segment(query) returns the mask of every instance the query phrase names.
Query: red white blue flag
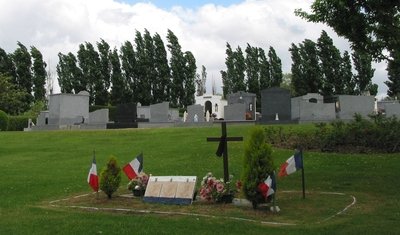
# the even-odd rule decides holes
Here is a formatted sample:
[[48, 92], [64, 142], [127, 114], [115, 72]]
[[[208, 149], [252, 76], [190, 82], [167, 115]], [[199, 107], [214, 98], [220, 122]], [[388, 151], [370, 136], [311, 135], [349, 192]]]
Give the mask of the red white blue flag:
[[276, 187], [275, 176], [273, 175], [269, 175], [265, 181], [260, 183], [258, 186], [258, 189], [264, 197], [265, 198], [266, 198], [271, 195], [275, 193], [276, 189]]
[[134, 179], [135, 178], [142, 172], [143, 168], [143, 155], [141, 152], [136, 158], [122, 168], [124, 172], [130, 180]]
[[99, 181], [97, 173], [97, 168], [96, 163], [95, 156], [93, 156], [93, 159], [91, 167], [88, 174], [87, 181], [94, 191], [98, 192], [99, 186]]
[[281, 167], [278, 175], [280, 176], [280, 177], [289, 175], [297, 171], [298, 170], [303, 168], [302, 163], [302, 156], [301, 152], [297, 152], [289, 158]]

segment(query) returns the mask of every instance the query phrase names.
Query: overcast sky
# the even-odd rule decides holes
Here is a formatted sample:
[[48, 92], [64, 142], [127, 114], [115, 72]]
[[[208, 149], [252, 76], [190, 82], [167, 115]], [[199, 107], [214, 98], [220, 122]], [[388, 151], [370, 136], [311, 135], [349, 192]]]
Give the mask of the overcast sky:
[[[283, 72], [288, 73], [292, 63], [288, 49], [292, 43], [299, 44], [306, 38], [316, 41], [324, 29], [333, 39], [335, 44], [342, 52], [349, 49], [349, 43], [344, 39], [339, 37], [329, 28], [320, 24], [309, 23], [294, 15], [294, 10], [299, 7], [308, 10], [312, 0], [222, 0], [218, 1], [204, 0], [177, 0], [173, 1], [161, 0], [136, 1], [130, 0], [0, 0], [0, 47], [10, 53], [14, 51], [19, 41], [28, 47], [35, 46], [40, 50], [55, 75], [55, 67], [58, 62], [57, 54], [72, 52], [76, 54], [79, 44], [86, 41], [94, 44], [102, 38], [113, 47], [120, 48], [121, 44], [127, 40], [133, 41], [136, 29], [143, 33], [145, 28], [153, 35], [158, 32], [167, 45], [166, 36], [167, 30], [171, 29], [178, 38], [183, 51], [191, 51], [197, 60], [198, 72], [203, 64], [207, 70], [207, 91], [210, 92], [213, 79], [220, 92], [221, 81], [220, 70], [226, 70], [225, 63], [226, 41], [235, 49], [238, 45], [244, 50], [247, 43], [256, 47], [261, 47], [267, 51], [270, 46], [274, 47], [278, 55], [282, 60]], [[373, 64], [376, 69], [373, 82], [379, 84], [379, 96], [385, 95], [387, 88], [383, 83], [387, 78], [385, 64]]]

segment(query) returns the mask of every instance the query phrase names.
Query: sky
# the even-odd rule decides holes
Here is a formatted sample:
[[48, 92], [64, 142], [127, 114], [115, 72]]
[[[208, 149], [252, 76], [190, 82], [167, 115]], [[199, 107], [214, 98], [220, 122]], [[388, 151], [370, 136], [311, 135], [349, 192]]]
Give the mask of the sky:
[[[267, 51], [271, 45], [282, 60], [282, 68], [284, 73], [289, 73], [292, 63], [288, 49], [292, 43], [298, 44], [306, 39], [310, 39], [316, 42], [324, 29], [333, 40], [342, 53], [350, 48], [347, 39], [338, 37], [335, 32], [325, 25], [310, 23], [294, 15], [294, 10], [298, 8], [308, 10], [313, 0], [222, 0], [218, 1], [204, 0], [177, 0], [173, 1], [163, 0], [145, 0], [141, 1], [127, 0], [22, 0], [0, 0], [0, 47], [10, 54], [15, 50], [19, 41], [27, 47], [34, 46], [40, 50], [54, 77], [55, 92], [59, 92], [55, 68], [58, 62], [58, 52], [65, 54], [71, 52], [76, 54], [79, 44], [86, 42], [94, 44], [103, 39], [113, 47], [119, 48], [127, 40], [133, 42], [136, 30], [142, 32], [146, 29], [153, 35], [158, 32], [167, 46], [166, 34], [169, 28], [178, 38], [183, 51], [190, 51], [194, 54], [199, 74], [203, 64], [207, 69], [207, 92], [211, 92], [211, 87], [214, 82], [218, 92], [222, 92], [221, 70], [226, 70], [225, 61], [226, 56], [225, 51], [227, 42], [234, 48], [240, 47], [244, 50], [248, 44], [255, 47], [260, 47]], [[376, 70], [372, 82], [379, 85], [378, 98], [386, 95], [387, 87], [383, 82], [387, 80], [386, 63], [373, 64]]]

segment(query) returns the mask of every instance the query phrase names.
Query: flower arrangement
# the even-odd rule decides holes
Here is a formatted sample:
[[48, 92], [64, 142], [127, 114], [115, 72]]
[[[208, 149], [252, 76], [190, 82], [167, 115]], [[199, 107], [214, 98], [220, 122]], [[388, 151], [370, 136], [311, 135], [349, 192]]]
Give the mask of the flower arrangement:
[[144, 192], [146, 189], [149, 178], [147, 174], [143, 172], [138, 175], [138, 176], [131, 180], [128, 184], [128, 190], [129, 190], [133, 191], [131, 192], [140, 191], [144, 193]]
[[235, 192], [235, 190], [230, 187], [230, 182], [226, 182], [225, 183], [223, 179], [217, 179], [217, 178], [213, 176], [211, 172], [208, 172], [201, 182], [201, 185], [199, 193], [200, 193], [200, 198], [203, 200], [218, 202], [232, 202], [233, 197]]

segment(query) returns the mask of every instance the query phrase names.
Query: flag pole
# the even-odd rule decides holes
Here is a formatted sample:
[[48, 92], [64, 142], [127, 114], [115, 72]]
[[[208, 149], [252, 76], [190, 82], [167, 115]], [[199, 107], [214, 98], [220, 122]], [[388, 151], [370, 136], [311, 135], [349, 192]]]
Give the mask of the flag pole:
[[303, 199], [305, 199], [305, 184], [304, 169], [303, 154], [302, 148], [300, 148], [301, 163], [302, 165], [302, 189]]
[[[97, 188], [96, 194], [96, 198], [98, 201], [99, 197], [98, 190]], [[93, 157], [95, 160], [95, 149], [93, 149]], [[97, 164], [97, 163], [96, 162], [96, 164]], [[96, 167], [97, 167], [97, 166], [96, 165]], [[97, 170], [96, 169], [96, 171], [97, 171]]]

